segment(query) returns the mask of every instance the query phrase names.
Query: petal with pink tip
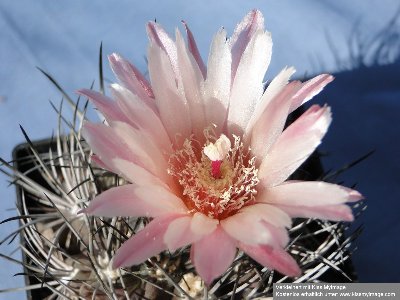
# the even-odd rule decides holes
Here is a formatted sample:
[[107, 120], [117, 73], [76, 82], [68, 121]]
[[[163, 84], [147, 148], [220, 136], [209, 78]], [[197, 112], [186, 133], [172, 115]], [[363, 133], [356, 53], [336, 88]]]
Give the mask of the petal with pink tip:
[[[280, 243], [275, 238], [280, 234], [274, 232], [274, 226], [269, 227], [264, 225], [268, 219], [267, 215], [262, 216], [262, 213], [257, 213], [254, 211], [248, 211], [244, 210], [221, 221], [221, 225], [224, 230], [233, 238], [246, 244], [256, 245], [261, 244], [277, 245]], [[282, 225], [281, 228], [283, 228], [287, 221], [282, 221]], [[277, 217], [275, 217], [270, 220], [276, 222]], [[286, 214], [281, 211], [281, 214], [286, 215]], [[274, 209], [274, 211], [278, 211], [278, 209]], [[270, 227], [273, 230], [269, 230]]]
[[201, 71], [203, 78], [205, 79], [207, 72], [206, 67], [202, 59], [199, 51], [194, 37], [186, 22], [182, 21], [186, 31], [188, 43], [188, 46], [191, 53], [196, 61], [198, 66]]
[[261, 12], [257, 10], [251, 10], [236, 27], [232, 36], [229, 41], [232, 50], [232, 78], [234, 78], [240, 61], [245, 50], [253, 37], [258, 30], [264, 30], [264, 20], [263, 16]]
[[121, 109], [129, 120], [139, 129], [149, 135], [150, 139], [156, 142], [160, 148], [167, 152], [171, 152], [171, 143], [167, 133], [158, 115], [147, 105], [127, 89], [117, 84], [111, 84], [111, 91]]
[[257, 104], [253, 115], [252, 115], [250, 120], [246, 128], [245, 134], [249, 136], [254, 125], [260, 118], [265, 112], [272, 100], [281, 93], [288, 83], [291, 76], [295, 73], [295, 69], [292, 67], [288, 68], [284, 68], [271, 82], [268, 86], [263, 94], [261, 99]]
[[291, 103], [291, 99], [301, 85], [299, 81], [294, 81], [284, 87], [271, 101], [255, 124], [251, 132], [251, 145], [252, 153], [257, 157], [259, 162], [263, 158], [271, 147], [279, 137], [283, 130]]
[[157, 45], [149, 47], [148, 63], [150, 76], [157, 106], [159, 111], [160, 117], [167, 131], [171, 141], [177, 146], [181, 146], [185, 138], [191, 135], [191, 122], [188, 104], [181, 90], [177, 88], [177, 83], [167, 56]]
[[266, 189], [257, 196], [257, 201], [266, 203], [287, 205], [294, 206], [321, 206], [339, 204], [347, 202], [354, 202], [364, 198], [361, 194], [354, 190], [338, 185], [324, 182], [312, 181], [288, 181], [283, 184]]
[[139, 264], [166, 249], [163, 237], [168, 226], [171, 222], [181, 215], [171, 214], [158, 217], [152, 221], [143, 229], [131, 237], [117, 250], [113, 260], [112, 267], [115, 269]]
[[316, 95], [321, 92], [324, 87], [332, 81], [333, 81], [334, 77], [328, 74], [321, 74], [305, 82], [300, 90], [294, 95], [292, 105], [289, 112], [293, 111], [303, 104], [310, 100]]
[[148, 36], [152, 45], [156, 45], [163, 50], [166, 55], [171, 66], [173, 70], [174, 78], [178, 78], [179, 71], [177, 57], [177, 51], [176, 46], [174, 42], [160, 25], [155, 22], [149, 22], [147, 25], [147, 30]]
[[270, 34], [263, 31], [264, 30], [259, 30], [254, 35], [244, 51], [237, 69], [232, 85], [229, 111], [228, 114], [228, 128], [230, 133], [239, 135], [243, 133], [254, 111], [256, 103], [260, 98], [263, 92], [263, 84], [262, 82], [271, 57], [272, 44]]
[[317, 105], [311, 107], [284, 131], [272, 147], [262, 161], [259, 170], [260, 185], [268, 187], [275, 186], [281, 183], [285, 180], [307, 159], [320, 143], [328, 128], [331, 122], [331, 115], [330, 108], [326, 106], [322, 108]]
[[183, 38], [178, 30], [176, 30], [176, 42], [178, 58], [178, 66], [180, 71], [183, 87], [185, 97], [188, 104], [190, 116], [192, 124], [192, 130], [195, 135], [197, 140], [202, 144], [204, 141], [204, 129], [208, 124], [205, 123], [205, 106], [200, 89], [204, 84], [204, 80], [200, 70], [196, 62], [193, 57], [187, 49]]
[[211, 284], [213, 280], [222, 275], [232, 263], [236, 254], [236, 242], [228, 235], [224, 231], [219, 225], [211, 234], [206, 236], [192, 245], [191, 256], [192, 261], [198, 273], [207, 285]]
[[115, 53], [108, 56], [111, 68], [116, 76], [126, 88], [139, 97], [148, 105], [154, 109], [155, 107], [153, 98], [154, 96], [150, 84], [137, 68], [128, 61], [121, 56]]
[[239, 244], [239, 248], [242, 250], [256, 261], [266, 267], [272, 270], [276, 270], [281, 273], [290, 277], [296, 277], [301, 275], [301, 270], [294, 259], [284, 250], [280, 248], [273, 248], [269, 246], [254, 246], [242, 244]]
[[77, 93], [82, 95], [90, 99], [91, 101], [96, 107], [103, 115], [108, 122], [115, 121], [120, 121], [129, 122], [129, 121], [119, 107], [116, 102], [100, 93], [92, 90], [86, 89], [82, 89], [77, 91]]
[[231, 86], [231, 55], [229, 45], [226, 39], [226, 31], [222, 28], [214, 37], [209, 54], [208, 61], [207, 77], [204, 86], [204, 98], [206, 102], [205, 108], [206, 114], [206, 125], [215, 124], [216, 126], [215, 130], [218, 137], [223, 131], [226, 120], [229, 103]]
[[108, 217], [124, 216], [139, 217], [145, 216], [148, 217], [155, 217], [169, 213], [186, 213], [187, 209], [186, 207], [180, 199], [161, 187], [157, 186], [138, 187], [138, 186], [131, 184], [112, 188], [98, 195], [92, 200], [87, 208], [82, 211], [87, 214]]
[[279, 205], [275, 205], [284, 211], [289, 215], [294, 218], [298, 217], [305, 218], [316, 218], [325, 220], [338, 221], [346, 221], [350, 222], [354, 220], [354, 216], [353, 216], [351, 208], [349, 206], [342, 204], [337, 205], [313, 206], [301, 206]]

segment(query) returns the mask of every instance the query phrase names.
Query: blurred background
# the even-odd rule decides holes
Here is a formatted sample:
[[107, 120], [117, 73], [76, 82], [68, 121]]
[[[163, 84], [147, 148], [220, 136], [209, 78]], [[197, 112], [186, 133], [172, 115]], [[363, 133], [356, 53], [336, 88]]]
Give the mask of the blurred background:
[[[361, 282], [400, 282], [400, 257], [398, 253], [400, 245], [400, 128], [398, 119], [400, 112], [400, 2], [396, 0], [314, 0], [292, 1], [253, 0], [241, 1], [223, 0], [163, 1], [151, 0], [143, 1], [121, 0], [87, 1], [1, 0], [0, 5], [0, 157], [10, 161], [13, 148], [24, 140], [18, 124], [23, 126], [32, 140], [50, 137], [57, 126], [57, 117], [48, 100], [58, 105], [62, 96], [36, 67], [40, 67], [53, 76], [68, 93], [75, 97], [74, 90], [93, 84], [98, 89], [98, 60], [99, 46], [102, 41], [104, 55], [117, 52], [129, 59], [142, 71], [146, 70], [147, 37], [144, 23], [155, 19], [173, 35], [176, 26], [182, 29], [181, 20], [187, 21], [196, 37], [203, 59], [207, 59], [209, 46], [214, 33], [223, 25], [230, 34], [236, 25], [249, 10], [257, 7], [264, 14], [266, 27], [272, 34], [274, 44], [272, 60], [266, 79], [273, 78], [284, 66], [295, 66], [297, 78], [304, 78], [323, 72], [333, 73], [336, 78], [315, 101], [332, 105], [334, 121], [320, 149], [326, 154], [323, 161], [326, 170], [339, 168], [372, 150], [376, 152], [364, 162], [345, 172], [340, 178], [348, 187], [357, 183], [357, 189], [366, 196], [368, 208], [356, 225], [363, 224], [364, 230], [356, 242], [357, 249], [352, 259]], [[14, 216], [16, 199], [14, 187], [9, 187], [6, 176], [0, 175], [0, 220]], [[23, 276], [12, 276], [22, 271], [19, 266], [0, 259], [0, 289], [23, 286]], [[0, 225], [0, 240], [17, 227], [17, 222]], [[0, 294], [0, 299], [23, 299], [24, 293]], [[11, 254], [18, 244], [0, 246], [0, 253]], [[115, 80], [105, 61], [105, 73], [106, 83]], [[14, 257], [19, 258], [20, 252], [15, 252]]]

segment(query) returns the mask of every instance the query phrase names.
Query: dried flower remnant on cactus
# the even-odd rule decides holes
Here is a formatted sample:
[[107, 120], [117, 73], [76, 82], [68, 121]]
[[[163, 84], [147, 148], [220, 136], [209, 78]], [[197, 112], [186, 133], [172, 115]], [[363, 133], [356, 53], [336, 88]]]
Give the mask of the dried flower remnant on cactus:
[[116, 253], [113, 262], [113, 268], [135, 265], [167, 249], [172, 252], [182, 247], [191, 246], [191, 259], [199, 275], [208, 284], [225, 272], [232, 263], [239, 249], [261, 264], [288, 276], [299, 276], [301, 271], [297, 263], [285, 250], [289, 240], [287, 229], [291, 227], [291, 217], [311, 217], [337, 221], [353, 221], [353, 213], [346, 203], [361, 200], [361, 193], [342, 186], [323, 182], [292, 181], [287, 179], [312, 153], [320, 143], [331, 122], [330, 107], [314, 105], [284, 130], [287, 115], [320, 92], [334, 78], [326, 74], [319, 75], [306, 82], [289, 81], [294, 69], [285, 67], [271, 82], [264, 92], [263, 79], [270, 61], [272, 46], [270, 33], [264, 30], [264, 21], [261, 12], [253, 9], [237, 26], [232, 36], [228, 39], [224, 29], [218, 30], [212, 42], [207, 66], [203, 63], [192, 34], [184, 22], [188, 41], [187, 46], [180, 32], [176, 30], [176, 41], [172, 40], [159, 24], [151, 22], [147, 25], [150, 42], [148, 53], [149, 82], [134, 66], [117, 54], [109, 56], [111, 67], [121, 83], [111, 85], [112, 99], [91, 90], [79, 90], [80, 94], [87, 96], [105, 116], [106, 124], [85, 123], [83, 135], [95, 154], [94, 159], [105, 168], [119, 174], [131, 183], [105, 191], [92, 200], [84, 212], [88, 214], [109, 217], [120, 216], [149, 217], [153, 220], [143, 229], [126, 241]]

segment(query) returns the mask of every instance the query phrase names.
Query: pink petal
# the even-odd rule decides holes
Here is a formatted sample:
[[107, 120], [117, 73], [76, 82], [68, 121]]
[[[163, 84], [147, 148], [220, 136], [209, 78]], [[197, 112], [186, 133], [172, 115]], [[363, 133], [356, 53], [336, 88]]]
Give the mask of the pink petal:
[[228, 108], [229, 104], [231, 84], [231, 55], [229, 45], [226, 39], [226, 32], [222, 28], [214, 37], [212, 42], [208, 60], [208, 67], [204, 90], [204, 98], [206, 102], [205, 108], [207, 121], [206, 120], [206, 125], [215, 124], [216, 126], [215, 130], [218, 137], [222, 132], [226, 121]]
[[205, 123], [205, 106], [200, 89], [204, 84], [204, 80], [200, 70], [196, 62], [193, 57], [188, 51], [180, 32], [176, 29], [176, 41], [178, 57], [178, 66], [180, 71], [185, 97], [188, 104], [192, 125], [192, 130], [195, 135], [197, 140], [202, 144], [204, 141], [204, 129], [208, 124]]
[[247, 254], [260, 264], [272, 270], [276, 270], [281, 273], [290, 277], [296, 277], [301, 275], [301, 270], [294, 259], [290, 256], [287, 252], [280, 248], [273, 248], [269, 246], [254, 246], [242, 244], [239, 244], [239, 248], [243, 250]]
[[112, 69], [117, 78], [121, 81], [124, 86], [141, 99], [148, 105], [154, 109], [155, 107], [153, 98], [155, 98], [150, 85], [146, 78], [141, 74], [139, 70], [128, 61], [121, 56], [115, 53], [109, 55], [108, 58]]
[[211, 234], [203, 238], [192, 245], [191, 257], [197, 271], [207, 285], [211, 284], [213, 280], [220, 276], [227, 270], [234, 260], [236, 253], [236, 245], [234, 240], [228, 236], [219, 225]]
[[174, 78], [178, 78], [179, 71], [177, 59], [177, 53], [176, 46], [174, 42], [160, 25], [154, 22], [149, 22], [147, 25], [147, 31], [150, 41], [152, 45], [156, 45], [161, 48], [168, 58], [168, 60], [173, 70]]
[[285, 180], [307, 159], [320, 143], [330, 124], [331, 120], [331, 115], [330, 108], [326, 106], [322, 108], [317, 105], [310, 107], [310, 108], [285, 130], [272, 147], [264, 158], [259, 168], [259, 177], [261, 186], [271, 187], [280, 184]]
[[138, 128], [149, 136], [149, 138], [156, 142], [160, 148], [167, 152], [171, 152], [171, 143], [167, 133], [159, 117], [149, 106], [144, 103], [135, 95], [123, 87], [117, 84], [111, 84], [111, 91], [119, 106], [129, 120]]
[[251, 134], [251, 144], [252, 154], [256, 156], [260, 162], [265, 157], [268, 151], [278, 138], [282, 132], [287, 118], [289, 108], [290, 108], [292, 96], [296, 93], [301, 84], [299, 81], [292, 82], [282, 89], [280, 93], [273, 98], [253, 127]]
[[354, 190], [338, 185], [324, 182], [310, 181], [288, 181], [283, 184], [264, 190], [257, 197], [257, 201], [266, 203], [287, 205], [294, 206], [322, 206], [335, 204], [339, 204], [347, 202], [354, 202], [363, 198], [361, 194]]
[[319, 94], [326, 85], [332, 81], [333, 81], [334, 77], [328, 74], [321, 74], [311, 79], [304, 83], [303, 84], [302, 88], [294, 95], [292, 105], [290, 111], [291, 112], [293, 111], [303, 104], [312, 99], [315, 95]]
[[104, 116], [107, 122], [114, 121], [121, 121], [128, 122], [128, 120], [117, 104], [116, 102], [100, 93], [92, 90], [86, 89], [82, 89], [77, 91], [77, 93], [82, 95], [90, 99], [91, 101], [96, 107]]
[[250, 41], [258, 30], [264, 30], [264, 20], [263, 16], [261, 12], [257, 10], [253, 10], [248, 13], [238, 25], [237, 25], [233, 34], [229, 41], [231, 45], [232, 51], [232, 78], [234, 78], [240, 61], [242, 56]]
[[104, 163], [97, 155], [93, 154], [92, 154], [90, 158], [92, 166], [93, 166], [93, 164], [97, 167], [109, 170], [111, 170], [111, 168]]
[[156, 217], [168, 213], [186, 213], [187, 209], [182, 200], [172, 194], [159, 186], [153, 186], [141, 187], [131, 184], [127, 184], [127, 185], [116, 187], [105, 191], [97, 196], [92, 200], [87, 208], [82, 211], [88, 214], [107, 217], [123, 216], [138, 217], [146, 216], [147, 217]]
[[139, 264], [166, 249], [166, 247], [163, 238], [165, 232], [171, 222], [181, 215], [171, 214], [158, 217], [152, 221], [143, 229], [129, 238], [117, 251], [113, 259], [112, 267], [115, 269]]
[[263, 220], [277, 227], [285, 228], [290, 228], [292, 223], [290, 217], [283, 211], [273, 205], [269, 205], [265, 203], [257, 203], [252, 205], [246, 206], [239, 211], [239, 213], [245, 212], [246, 213], [251, 214], [254, 221]]
[[175, 145], [180, 147], [186, 137], [189, 137], [192, 132], [190, 114], [188, 104], [181, 90], [177, 89], [177, 83], [171, 65], [167, 56], [161, 49], [156, 46], [150, 46], [149, 49], [148, 61], [149, 73], [151, 80], [154, 94], [161, 119], [167, 131], [171, 141]]
[[113, 159], [119, 159], [131, 162], [144, 169], [150, 172], [158, 178], [162, 179], [163, 182], [167, 182], [171, 179], [167, 172], [167, 163], [160, 151], [149, 139], [138, 131], [131, 127], [127, 123], [117, 122], [110, 123], [112, 127], [101, 124], [93, 124], [88, 122], [83, 126], [82, 134], [90, 146], [94, 153], [98, 156], [105, 166], [112, 171], [117, 174], [126, 172], [115, 165]]
[[175, 251], [179, 248], [187, 245], [192, 243], [197, 238], [192, 233], [190, 229], [190, 225], [192, 217], [190, 216], [186, 216], [184, 217], [175, 219], [169, 224], [167, 229], [164, 235], [164, 242], [167, 247], [171, 252]]
[[[221, 221], [222, 228], [233, 238], [244, 243], [253, 245], [262, 244], [278, 245], [282, 242], [282, 231], [287, 239], [286, 229], [278, 232], [276, 227], [269, 223], [276, 223], [282, 228], [290, 224], [290, 219], [283, 211], [271, 206], [253, 205], [252, 209], [243, 209], [237, 213]], [[278, 212], [278, 216], [274, 216], [274, 212]], [[266, 211], [271, 207], [271, 212]], [[262, 209], [262, 211], [257, 211], [257, 209]]]
[[129, 161], [117, 158], [114, 159], [112, 159], [112, 169], [118, 171], [117, 174], [123, 177], [132, 183], [139, 185], [159, 185], [165, 187], [167, 187], [166, 183], [171, 183], [168, 177], [163, 178], [163, 180], [159, 178], [148, 171], [144, 168], [137, 165]]
[[272, 242], [268, 244], [269, 246], [276, 247], [284, 247], [288, 244], [290, 239], [288, 233], [288, 232], [285, 228], [273, 226], [273, 225], [264, 221], [263, 220], [263, 224], [266, 230], [270, 232], [272, 238]]
[[246, 135], [249, 135], [254, 125], [261, 117], [273, 99], [281, 93], [288, 83], [291, 76], [295, 73], [295, 69], [292, 67], [288, 68], [284, 68], [271, 82], [266, 89], [260, 100], [257, 104], [254, 113], [251, 117], [246, 129]]
[[86, 141], [90, 146], [92, 150], [108, 169], [114, 172], [118, 173], [117, 169], [113, 168], [112, 159], [117, 157], [121, 159], [130, 160], [132, 155], [128, 148], [117, 136], [112, 128], [103, 124], [95, 124], [87, 122], [83, 125], [82, 134]]
[[199, 212], [196, 212], [193, 216], [191, 222], [191, 231], [196, 235], [200, 235], [202, 236], [207, 235], [213, 232], [216, 228], [218, 224], [218, 220], [213, 219]]
[[118, 122], [114, 122], [110, 124], [113, 129], [116, 136], [127, 148], [131, 154], [128, 159], [122, 157], [122, 159], [128, 160], [149, 171], [156, 176], [166, 181], [169, 176], [167, 172], [168, 164], [160, 148], [154, 143], [154, 141], [147, 136], [141, 131], [130, 126], [126, 123]]
[[263, 92], [263, 79], [271, 58], [272, 43], [270, 34], [265, 32], [262, 30], [258, 30], [253, 36], [242, 55], [234, 80], [232, 84], [230, 104], [228, 115], [228, 125], [229, 132], [237, 135], [243, 133], [254, 111], [255, 105], [260, 98]]
[[346, 221], [350, 222], [354, 220], [354, 216], [353, 215], [350, 207], [346, 205], [342, 204], [337, 205], [313, 206], [301, 206], [279, 205], [275, 205], [283, 210], [289, 215], [294, 218], [298, 217], [305, 218], [316, 218], [325, 220], [338, 221]]
[[198, 66], [201, 71], [203, 78], [206, 78], [206, 74], [207, 72], [206, 67], [202, 59], [195, 40], [194, 37], [187, 24], [185, 21], [182, 21], [183, 24], [186, 30], [187, 37], [188, 41], [188, 46], [191, 53], [196, 61]]
[[218, 221], [210, 218], [201, 213], [196, 212], [193, 216], [184, 217], [174, 220], [169, 226], [165, 234], [164, 239], [165, 243], [168, 247], [169, 250], [174, 251], [179, 248], [196, 242], [205, 236], [211, 234], [217, 227]]

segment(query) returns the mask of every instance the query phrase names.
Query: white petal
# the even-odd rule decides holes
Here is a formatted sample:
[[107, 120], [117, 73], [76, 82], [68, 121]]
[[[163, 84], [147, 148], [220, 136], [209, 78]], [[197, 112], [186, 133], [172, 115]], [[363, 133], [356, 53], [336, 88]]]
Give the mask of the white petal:
[[254, 113], [251, 117], [246, 129], [246, 136], [250, 133], [254, 125], [259, 119], [272, 100], [279, 94], [288, 83], [291, 76], [295, 73], [295, 69], [292, 67], [288, 68], [284, 68], [271, 82], [266, 89], [261, 99], [257, 104]]
[[256, 103], [261, 97], [263, 90], [263, 79], [271, 58], [272, 43], [270, 34], [261, 30], [257, 31], [244, 52], [241, 58], [232, 86], [230, 104], [228, 115], [228, 128], [230, 133], [239, 135], [244, 131], [250, 118], [254, 111]]
[[206, 102], [206, 125], [210, 127], [211, 123], [216, 125], [215, 131], [218, 136], [221, 133], [225, 124], [229, 102], [231, 86], [231, 54], [228, 42], [226, 40], [226, 33], [224, 29], [220, 29], [215, 36], [212, 43], [208, 59], [208, 63], [207, 76], [204, 87], [204, 98]]
[[264, 30], [264, 19], [262, 13], [258, 10], [251, 10], [236, 27], [232, 36], [229, 40], [232, 50], [232, 73], [233, 77], [235, 76], [240, 60], [245, 50], [253, 37], [258, 30]]
[[204, 138], [203, 130], [206, 127], [204, 101], [202, 97], [200, 89], [204, 84], [203, 77], [199, 68], [195, 60], [186, 47], [185, 43], [179, 31], [176, 29], [176, 40], [178, 59], [178, 65], [180, 72], [185, 97], [188, 104], [192, 125], [192, 130], [198, 140], [202, 143]]

